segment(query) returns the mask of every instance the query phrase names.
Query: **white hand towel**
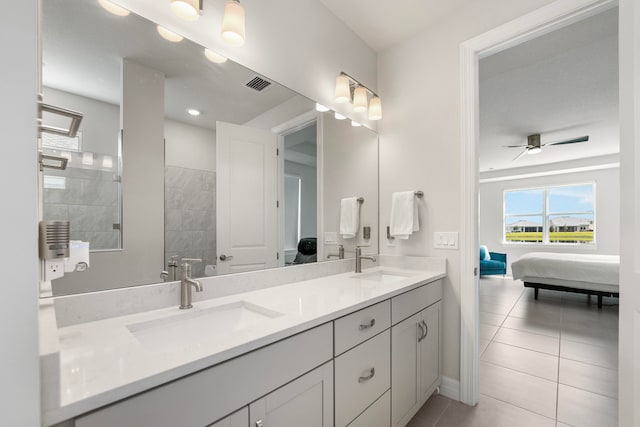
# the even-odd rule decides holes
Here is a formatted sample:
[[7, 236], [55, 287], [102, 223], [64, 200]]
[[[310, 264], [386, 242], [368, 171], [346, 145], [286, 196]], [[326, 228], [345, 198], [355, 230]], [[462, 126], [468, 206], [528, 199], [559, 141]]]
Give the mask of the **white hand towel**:
[[415, 191], [408, 191], [404, 192], [396, 192], [392, 194], [392, 201], [390, 225], [390, 233], [392, 237], [402, 239], [408, 239], [411, 234], [419, 230], [418, 204], [415, 199]]
[[347, 198], [341, 199], [340, 212], [340, 233], [344, 239], [354, 238], [358, 232], [359, 224], [359, 205], [356, 197]]

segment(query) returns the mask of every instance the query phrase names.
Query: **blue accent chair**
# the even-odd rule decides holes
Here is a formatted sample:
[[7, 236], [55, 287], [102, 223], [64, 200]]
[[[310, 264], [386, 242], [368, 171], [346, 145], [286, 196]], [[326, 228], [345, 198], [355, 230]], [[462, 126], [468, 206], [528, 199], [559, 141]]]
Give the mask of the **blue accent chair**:
[[480, 247], [480, 276], [493, 275], [506, 275], [507, 265], [507, 255], [503, 253], [490, 252], [484, 247]]

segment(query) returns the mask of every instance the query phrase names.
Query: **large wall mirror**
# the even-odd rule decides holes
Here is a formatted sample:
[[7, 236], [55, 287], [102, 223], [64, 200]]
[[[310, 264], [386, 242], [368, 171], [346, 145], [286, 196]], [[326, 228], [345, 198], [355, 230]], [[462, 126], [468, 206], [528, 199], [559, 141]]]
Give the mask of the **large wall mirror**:
[[[367, 253], [378, 253], [378, 137], [374, 131], [314, 110], [315, 103], [260, 74], [230, 61], [218, 63], [204, 48], [175, 34], [163, 35], [156, 24], [133, 14], [118, 17], [103, 9], [96, 0], [49, 0], [41, 2], [42, 88], [44, 103], [82, 112], [84, 116], [76, 139], [44, 136], [41, 141], [43, 152], [69, 159], [67, 170], [43, 170], [41, 200], [43, 220], [70, 220], [72, 240], [90, 241], [91, 261], [88, 271], [68, 273], [52, 283], [54, 296], [161, 282], [160, 274], [173, 259], [198, 258], [203, 262], [194, 264], [194, 277], [200, 277], [327, 260], [343, 244], [347, 258], [352, 257], [355, 246], [362, 246]], [[355, 238], [340, 235], [340, 208], [342, 198], [362, 198], [358, 206], [359, 226]], [[365, 238], [362, 227], [370, 227], [371, 235]]]

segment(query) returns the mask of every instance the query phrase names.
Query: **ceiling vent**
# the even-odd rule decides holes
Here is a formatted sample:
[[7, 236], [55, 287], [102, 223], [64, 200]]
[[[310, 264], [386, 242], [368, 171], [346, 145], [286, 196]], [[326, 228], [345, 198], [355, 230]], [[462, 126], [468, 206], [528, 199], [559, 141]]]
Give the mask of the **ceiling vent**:
[[271, 85], [271, 82], [268, 81], [260, 77], [256, 76], [247, 83], [246, 82], [246, 86], [259, 92], [263, 91], [265, 89]]

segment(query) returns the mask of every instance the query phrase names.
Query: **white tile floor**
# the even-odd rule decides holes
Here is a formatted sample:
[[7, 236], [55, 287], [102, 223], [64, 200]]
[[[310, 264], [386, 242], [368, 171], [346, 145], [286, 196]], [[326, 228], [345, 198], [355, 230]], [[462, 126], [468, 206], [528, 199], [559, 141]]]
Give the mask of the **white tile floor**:
[[533, 290], [523, 288], [522, 282], [500, 277], [488, 277], [480, 279], [480, 403], [474, 408], [438, 395], [432, 396], [411, 421], [409, 427], [567, 427], [617, 427], [617, 358], [618, 336], [618, 299], [605, 298], [603, 308], [598, 310], [595, 296], [589, 303], [587, 295], [541, 290], [537, 302], [533, 296]]

